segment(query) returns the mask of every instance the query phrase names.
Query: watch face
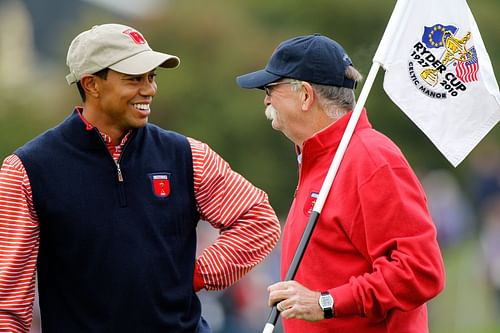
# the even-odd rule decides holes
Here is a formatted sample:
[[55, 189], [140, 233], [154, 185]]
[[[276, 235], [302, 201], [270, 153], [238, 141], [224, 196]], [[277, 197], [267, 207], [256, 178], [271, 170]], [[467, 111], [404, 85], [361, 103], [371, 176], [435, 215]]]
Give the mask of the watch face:
[[320, 306], [323, 308], [331, 308], [333, 305], [333, 299], [331, 295], [322, 295], [320, 298]]

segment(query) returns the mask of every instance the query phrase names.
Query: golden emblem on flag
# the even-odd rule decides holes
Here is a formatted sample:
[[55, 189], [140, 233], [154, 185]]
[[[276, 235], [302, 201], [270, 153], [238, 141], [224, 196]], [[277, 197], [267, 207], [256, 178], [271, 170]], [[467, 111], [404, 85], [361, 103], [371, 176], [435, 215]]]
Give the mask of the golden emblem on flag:
[[[471, 36], [470, 32], [460, 39], [455, 37], [452, 31], [447, 30], [443, 33], [442, 40], [442, 45], [444, 46], [445, 50], [440, 60], [440, 61], [445, 67], [452, 61], [456, 61], [465, 62], [472, 58], [472, 53], [466, 46]], [[420, 75], [423, 80], [431, 86], [436, 86], [439, 81], [439, 71], [434, 68], [430, 68], [422, 71]]]

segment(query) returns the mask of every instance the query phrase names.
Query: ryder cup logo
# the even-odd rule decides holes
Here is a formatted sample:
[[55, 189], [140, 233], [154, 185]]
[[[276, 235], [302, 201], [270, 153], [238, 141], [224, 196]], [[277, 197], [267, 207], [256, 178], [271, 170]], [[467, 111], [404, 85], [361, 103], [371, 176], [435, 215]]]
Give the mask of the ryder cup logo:
[[452, 25], [435, 24], [434, 26], [428, 27], [424, 27], [424, 32], [421, 40], [414, 44], [408, 64], [408, 70], [410, 78], [417, 89], [427, 96], [436, 99], [443, 99], [456, 97], [465, 92], [469, 83], [478, 80], [477, 73], [479, 69], [478, 60], [475, 47], [467, 45], [471, 37], [471, 33], [458, 34], [458, 28]]

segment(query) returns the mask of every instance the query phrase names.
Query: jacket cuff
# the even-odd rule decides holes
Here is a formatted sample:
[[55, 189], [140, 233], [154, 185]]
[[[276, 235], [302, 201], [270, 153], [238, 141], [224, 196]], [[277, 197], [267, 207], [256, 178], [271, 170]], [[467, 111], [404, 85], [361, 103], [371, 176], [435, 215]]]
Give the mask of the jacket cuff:
[[196, 293], [205, 287], [205, 285], [198, 263], [195, 263], [195, 266], [193, 280], [193, 288]]
[[334, 305], [335, 317], [346, 317], [355, 315], [359, 315], [360, 311], [359, 311], [352, 292], [350, 284], [346, 284], [339, 287], [334, 288], [328, 291], [332, 294], [335, 302]]

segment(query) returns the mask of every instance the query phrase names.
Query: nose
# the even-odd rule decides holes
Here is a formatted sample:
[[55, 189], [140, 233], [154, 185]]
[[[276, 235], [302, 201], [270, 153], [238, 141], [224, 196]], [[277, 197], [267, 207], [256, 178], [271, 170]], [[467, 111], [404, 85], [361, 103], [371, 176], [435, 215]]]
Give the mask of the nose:
[[144, 80], [140, 90], [140, 94], [144, 96], [155, 96], [157, 89], [157, 85], [155, 81], [150, 82], [149, 80]]
[[267, 106], [271, 104], [271, 98], [270, 96], [266, 94], [264, 99], [264, 103], [266, 107]]

